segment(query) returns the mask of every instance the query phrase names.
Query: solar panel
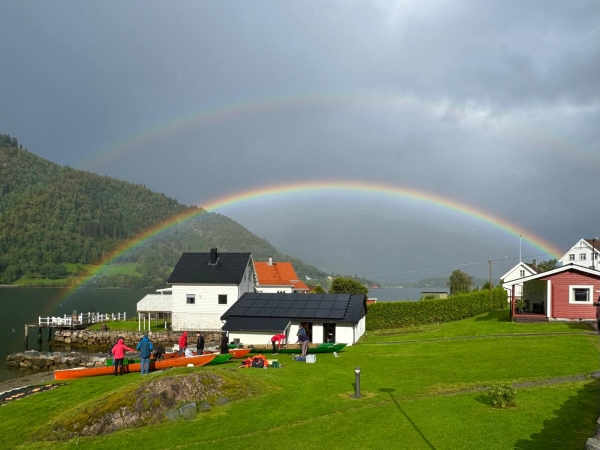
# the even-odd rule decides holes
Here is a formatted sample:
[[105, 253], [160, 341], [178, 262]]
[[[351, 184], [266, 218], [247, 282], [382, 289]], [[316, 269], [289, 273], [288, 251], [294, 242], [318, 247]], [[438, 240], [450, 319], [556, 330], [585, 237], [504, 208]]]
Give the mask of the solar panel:
[[331, 309], [338, 310], [346, 310], [347, 306], [348, 305], [344, 302], [345, 303], [338, 302], [334, 302], [333, 304], [333, 308]]
[[330, 316], [331, 310], [319, 309], [315, 312], [314, 318], [324, 319], [328, 319]]
[[320, 302], [316, 301], [307, 301], [306, 304], [305, 308], [315, 308], [315, 309], [319, 307]]
[[252, 316], [258, 316], [260, 311], [260, 308], [248, 308], [246, 312], [245, 311], [245, 316], [249, 317]]
[[[335, 297], [339, 294], [322, 294], [323, 296], [322, 300], [331, 301], [333, 301], [337, 298]], [[342, 293], [341, 295], [343, 295]]]
[[253, 307], [257, 307], [258, 308], [263, 307], [266, 305], [267, 301], [268, 300], [260, 299], [254, 301]]
[[334, 304], [334, 302], [330, 301], [322, 301], [319, 306], [319, 309], [332, 309]]
[[239, 302], [239, 306], [244, 307], [250, 307], [253, 305], [254, 301], [255, 300], [244, 299]]
[[305, 318], [310, 318], [314, 317], [315, 313], [316, 313], [317, 309], [306, 309], [306, 308], [301, 311], [300, 317]]
[[302, 310], [301, 309], [293, 308], [291, 309], [289, 309], [286, 313], [286, 317], [299, 317]]
[[264, 307], [260, 309], [259, 315], [265, 317], [271, 316], [274, 310], [274, 308]]
[[330, 318], [336, 319], [340, 319], [344, 317], [345, 313], [345, 311], [339, 310], [334, 310], [330, 312]]
[[268, 300], [265, 305], [265, 307], [277, 308], [279, 306], [280, 302], [281, 301], [273, 300]]
[[306, 307], [307, 302], [305, 301], [297, 301], [293, 303], [293, 304], [295, 308], [302, 309]]
[[234, 311], [235, 315], [244, 315], [248, 308], [244, 307], [236, 307], [236, 309]]
[[257, 293], [248, 293], [245, 295], [245, 299], [255, 299], [261, 294]]
[[284, 294], [272, 294], [270, 299], [273, 300], [283, 300], [285, 298]]
[[321, 301], [323, 298], [323, 294], [310, 294], [308, 300], [311, 301]]

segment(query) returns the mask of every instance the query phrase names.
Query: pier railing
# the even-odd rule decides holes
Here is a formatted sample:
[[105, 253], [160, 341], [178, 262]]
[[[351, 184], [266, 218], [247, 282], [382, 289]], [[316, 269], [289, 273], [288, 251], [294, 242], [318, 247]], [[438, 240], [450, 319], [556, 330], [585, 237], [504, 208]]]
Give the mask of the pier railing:
[[40, 327], [52, 327], [63, 326], [68, 327], [78, 325], [83, 325], [106, 322], [113, 321], [126, 321], [126, 312], [123, 313], [102, 314], [100, 313], [81, 313], [77, 315], [67, 315], [55, 317], [39, 317], [39, 321], [38, 323]]

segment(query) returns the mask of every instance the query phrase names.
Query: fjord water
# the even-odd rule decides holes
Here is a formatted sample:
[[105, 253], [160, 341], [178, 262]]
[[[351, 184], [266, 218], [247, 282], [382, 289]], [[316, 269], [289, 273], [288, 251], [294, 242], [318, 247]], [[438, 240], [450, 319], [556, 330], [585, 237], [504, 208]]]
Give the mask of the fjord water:
[[[10, 371], [6, 369], [5, 359], [8, 354], [25, 350], [24, 341], [24, 324], [29, 323], [37, 323], [39, 316], [60, 316], [72, 314], [74, 310], [81, 312], [88, 312], [92, 310], [103, 313], [127, 313], [128, 317], [135, 315], [137, 302], [149, 293], [155, 293], [155, 289], [80, 289], [66, 296], [64, 291], [59, 289], [39, 288], [0, 288], [0, 304], [2, 308], [2, 317], [0, 329], [0, 380], [19, 375], [19, 371]], [[382, 288], [369, 291], [369, 297], [376, 298], [381, 302], [401, 300], [419, 300], [421, 291], [428, 289], [418, 288]], [[29, 349], [38, 351], [37, 334], [37, 328], [29, 331]], [[48, 351], [47, 339], [49, 331], [45, 330], [43, 337], [42, 351]]]
[[[80, 289], [65, 297], [65, 292], [59, 289], [23, 288], [0, 288], [1, 317], [0, 336], [0, 380], [19, 375], [19, 371], [10, 371], [6, 369], [5, 359], [8, 354], [25, 350], [24, 341], [24, 324], [29, 323], [38, 323], [38, 316], [60, 316], [72, 314], [74, 310], [81, 312], [87, 312], [93, 310], [102, 313], [121, 313], [126, 312], [128, 317], [136, 314], [136, 303], [148, 293], [155, 293], [154, 289]], [[37, 329], [29, 331], [29, 349], [38, 351], [37, 334]], [[47, 339], [49, 331], [45, 330], [43, 337], [42, 351], [48, 351]]]

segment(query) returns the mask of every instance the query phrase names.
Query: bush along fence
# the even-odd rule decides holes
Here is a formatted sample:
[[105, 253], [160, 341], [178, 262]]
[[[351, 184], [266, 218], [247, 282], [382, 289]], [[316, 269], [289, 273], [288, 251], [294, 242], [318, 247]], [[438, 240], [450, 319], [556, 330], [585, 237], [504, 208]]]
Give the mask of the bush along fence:
[[384, 329], [411, 327], [428, 324], [455, 321], [471, 317], [496, 309], [508, 308], [506, 291], [499, 285], [492, 290], [492, 297], [490, 306], [490, 294], [489, 290], [476, 291], [464, 294], [453, 295], [445, 299], [420, 300], [415, 302], [407, 301], [374, 303], [368, 307], [368, 317], [365, 328], [369, 331]]

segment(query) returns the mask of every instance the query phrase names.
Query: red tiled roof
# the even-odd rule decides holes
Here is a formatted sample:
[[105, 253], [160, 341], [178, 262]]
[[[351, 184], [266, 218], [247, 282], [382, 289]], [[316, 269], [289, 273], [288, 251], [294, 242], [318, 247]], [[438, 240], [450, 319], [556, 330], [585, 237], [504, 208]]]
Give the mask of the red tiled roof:
[[254, 262], [254, 263], [258, 284], [263, 285], [276, 285], [280, 286], [287, 285], [292, 285], [293, 289], [304, 290], [308, 290], [308, 288], [304, 282], [299, 279], [291, 263], [289, 262], [273, 262], [271, 266], [266, 262]]

